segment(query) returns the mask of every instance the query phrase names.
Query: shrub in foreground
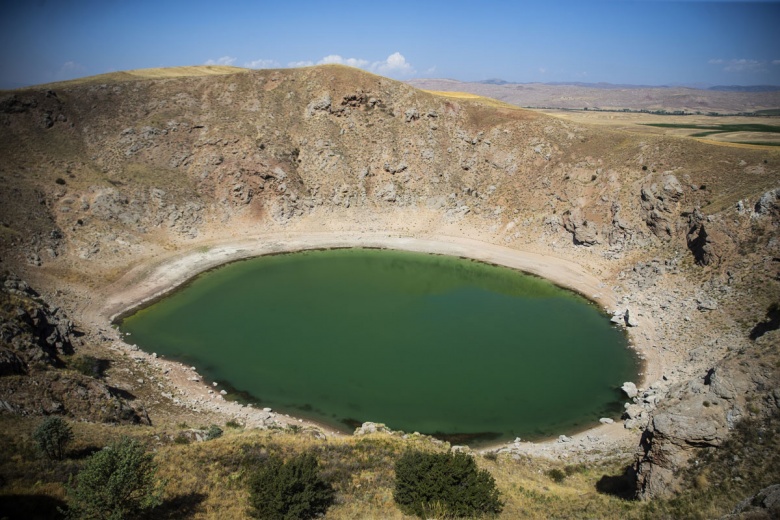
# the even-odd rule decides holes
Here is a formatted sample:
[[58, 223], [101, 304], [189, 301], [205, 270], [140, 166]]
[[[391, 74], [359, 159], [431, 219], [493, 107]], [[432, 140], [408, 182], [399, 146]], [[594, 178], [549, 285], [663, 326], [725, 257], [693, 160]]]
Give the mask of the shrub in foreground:
[[487, 470], [479, 470], [473, 458], [465, 453], [428, 453], [416, 451], [408, 451], [396, 462], [395, 469], [396, 477], [394, 495], [394, 500], [403, 512], [423, 518], [433, 515], [440, 517], [468, 517], [491, 516], [499, 514], [504, 508], [493, 478]]
[[138, 441], [127, 437], [123, 438], [91, 456], [82, 470], [68, 484], [68, 518], [90, 520], [116, 520], [134, 518], [160, 504], [164, 485], [156, 476], [157, 467], [152, 455], [146, 453], [143, 445]]
[[62, 460], [65, 455], [66, 446], [73, 438], [72, 431], [67, 422], [58, 417], [49, 417], [40, 424], [33, 434], [33, 437], [39, 448], [49, 459], [56, 460]]
[[249, 480], [249, 488], [250, 494], [249, 503], [251, 507], [250, 516], [262, 519], [309, 519], [324, 514], [335, 498], [335, 492], [331, 485], [320, 476], [318, 461], [314, 455], [305, 453], [284, 462], [279, 457], [271, 457], [265, 461], [261, 467], [253, 473]]

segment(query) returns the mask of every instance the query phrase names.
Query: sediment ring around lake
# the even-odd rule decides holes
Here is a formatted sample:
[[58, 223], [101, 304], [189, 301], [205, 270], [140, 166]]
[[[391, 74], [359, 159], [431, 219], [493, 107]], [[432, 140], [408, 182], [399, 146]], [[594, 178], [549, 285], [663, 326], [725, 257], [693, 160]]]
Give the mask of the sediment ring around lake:
[[[463, 238], [439, 237], [428, 239], [389, 236], [384, 234], [318, 233], [265, 235], [255, 240], [226, 243], [217, 243], [158, 261], [154, 265], [144, 264], [129, 272], [111, 288], [111, 297], [102, 303], [103, 317], [112, 319], [163, 295], [184, 283], [197, 274], [223, 264], [240, 259], [268, 254], [303, 250], [352, 247], [382, 248], [433, 253], [470, 258], [494, 264], [502, 265], [543, 277], [559, 285], [579, 292], [606, 309], [610, 309], [614, 302], [603, 283], [577, 264], [562, 259], [524, 252]], [[659, 368], [645, 364], [644, 373]], [[371, 417], [371, 420], [381, 420], [381, 417]]]

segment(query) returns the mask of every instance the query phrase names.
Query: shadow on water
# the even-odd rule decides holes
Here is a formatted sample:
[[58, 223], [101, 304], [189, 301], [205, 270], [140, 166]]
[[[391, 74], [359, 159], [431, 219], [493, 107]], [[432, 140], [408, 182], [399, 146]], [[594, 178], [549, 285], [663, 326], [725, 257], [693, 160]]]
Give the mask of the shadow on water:
[[66, 503], [59, 499], [45, 495], [10, 495], [0, 496], [0, 517], [12, 519], [43, 520], [64, 518], [63, 514], [59, 512], [60, 509], [64, 510], [66, 507]]
[[492, 432], [462, 433], [450, 433], [436, 432], [431, 434], [426, 434], [443, 441], [448, 442], [453, 445], [464, 445], [475, 446], [493, 441], [502, 437], [502, 433]]
[[358, 428], [362, 426], [363, 422], [353, 418], [345, 418], [340, 420], [340, 423], [344, 424], [349, 429], [353, 430]]
[[625, 468], [621, 474], [617, 475], [603, 475], [596, 484], [596, 489], [599, 493], [614, 496], [626, 500], [636, 500], [636, 473], [633, 467], [629, 465]]

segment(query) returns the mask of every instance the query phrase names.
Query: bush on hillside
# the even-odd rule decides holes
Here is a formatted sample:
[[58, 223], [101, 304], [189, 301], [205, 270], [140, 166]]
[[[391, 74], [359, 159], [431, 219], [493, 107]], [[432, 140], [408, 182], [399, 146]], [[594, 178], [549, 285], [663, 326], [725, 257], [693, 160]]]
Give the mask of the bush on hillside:
[[157, 467], [152, 455], [146, 453], [143, 445], [138, 441], [127, 437], [123, 438], [91, 456], [82, 470], [68, 484], [68, 518], [88, 520], [117, 520], [134, 518], [160, 504], [165, 483], [156, 478]]
[[206, 435], [205, 440], [212, 440], [221, 437], [223, 434], [223, 430], [216, 425], [211, 425], [208, 429]]
[[404, 513], [424, 518], [433, 515], [440, 517], [468, 517], [493, 516], [502, 512], [503, 506], [493, 478], [487, 470], [479, 470], [473, 458], [465, 453], [428, 453], [416, 451], [407, 451], [395, 464], [396, 477], [394, 495], [395, 502]]
[[62, 460], [65, 455], [66, 446], [73, 438], [72, 430], [66, 421], [58, 417], [49, 417], [43, 421], [33, 433], [33, 438], [36, 442], [39, 448], [49, 459], [56, 460]]
[[315, 456], [309, 453], [304, 453], [284, 462], [279, 457], [270, 457], [263, 464], [249, 479], [250, 503], [251, 508], [250, 515], [261, 519], [310, 519], [324, 514], [335, 498], [335, 492], [331, 485], [321, 477], [318, 462]]

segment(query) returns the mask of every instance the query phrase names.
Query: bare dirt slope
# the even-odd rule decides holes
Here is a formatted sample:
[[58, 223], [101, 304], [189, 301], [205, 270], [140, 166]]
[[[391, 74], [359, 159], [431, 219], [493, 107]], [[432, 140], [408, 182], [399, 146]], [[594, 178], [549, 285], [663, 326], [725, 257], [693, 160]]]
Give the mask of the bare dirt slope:
[[[774, 411], [778, 374], [771, 346], [776, 340], [770, 306], [779, 300], [780, 151], [730, 148], [658, 135], [638, 135], [561, 119], [490, 101], [437, 96], [394, 81], [338, 65], [300, 69], [249, 71], [202, 75], [115, 76], [0, 93], [0, 265], [32, 283], [51, 305], [64, 309], [85, 331], [84, 347], [99, 352], [131, 352], [163, 386], [151, 385], [149, 376], [123, 380], [153, 421], [204, 410], [220, 414], [205, 386], [182, 373], [173, 383], [163, 375], [172, 369], [129, 348], [109, 329], [107, 303], [183, 257], [206, 254], [250, 240], [261, 250], [287, 247], [300, 237], [328, 234], [356, 244], [367, 235], [390, 246], [404, 237], [437, 243], [468, 243], [475, 258], [489, 248], [572, 263], [597, 282], [598, 294], [588, 294], [635, 321], [630, 336], [637, 351], [653, 363], [616, 434], [633, 446], [645, 439], [638, 463], [642, 493], [660, 494], [673, 488], [674, 468], [685, 464], [693, 449], [721, 444], [738, 418]], [[703, 405], [697, 388], [718, 394], [725, 405], [716, 409]], [[556, 447], [555, 453], [575, 454], [600, 440]], [[504, 449], [517, 454], [539, 449], [519, 442]], [[712, 373], [728, 374], [729, 385], [712, 387]], [[705, 433], [694, 431], [702, 416], [712, 423]], [[177, 397], [161, 398], [174, 383]]]

